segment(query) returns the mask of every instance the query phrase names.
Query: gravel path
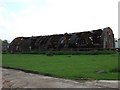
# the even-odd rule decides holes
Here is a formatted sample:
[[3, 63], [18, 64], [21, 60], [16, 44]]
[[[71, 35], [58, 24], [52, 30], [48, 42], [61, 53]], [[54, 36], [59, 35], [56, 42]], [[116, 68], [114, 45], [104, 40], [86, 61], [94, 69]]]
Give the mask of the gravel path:
[[79, 82], [71, 80], [62, 79], [56, 78], [45, 76], [29, 73], [26, 73], [22, 71], [10, 69], [1, 69], [0, 67], [0, 69], [2, 72], [2, 87], [5, 88], [118, 88], [118, 81], [110, 81], [102, 80], [96, 81], [98, 80], [92, 81], [79, 81]]

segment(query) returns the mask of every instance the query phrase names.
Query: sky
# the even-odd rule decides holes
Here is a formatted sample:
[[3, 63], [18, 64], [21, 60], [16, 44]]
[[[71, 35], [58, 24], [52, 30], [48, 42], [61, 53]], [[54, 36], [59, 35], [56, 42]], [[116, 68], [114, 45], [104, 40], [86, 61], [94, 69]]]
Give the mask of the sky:
[[77, 32], [88, 31], [105, 28], [106, 27], [111, 27], [115, 36], [115, 38], [118, 38], [118, 1], [120, 0], [0, 0], [0, 39], [4, 40], [6, 39], [10, 41], [12, 41], [14, 38], [23, 36], [24, 37], [38, 36], [43, 35], [60, 34]]

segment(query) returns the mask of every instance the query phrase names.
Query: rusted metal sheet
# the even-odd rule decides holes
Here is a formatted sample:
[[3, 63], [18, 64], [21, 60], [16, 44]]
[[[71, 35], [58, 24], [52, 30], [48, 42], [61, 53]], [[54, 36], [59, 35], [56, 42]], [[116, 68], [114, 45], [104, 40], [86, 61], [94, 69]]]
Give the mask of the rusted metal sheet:
[[75, 51], [73, 50], [90, 49], [110, 49], [114, 48], [114, 35], [112, 29], [109, 27], [105, 28], [96, 30], [81, 32], [73, 33], [69, 33], [54, 35], [43, 36], [29, 37], [18, 37], [13, 40], [10, 44], [9, 49], [9, 51], [13, 52], [30, 51], [42, 51], [57, 50], [55, 51], [64, 50], [71, 50]]

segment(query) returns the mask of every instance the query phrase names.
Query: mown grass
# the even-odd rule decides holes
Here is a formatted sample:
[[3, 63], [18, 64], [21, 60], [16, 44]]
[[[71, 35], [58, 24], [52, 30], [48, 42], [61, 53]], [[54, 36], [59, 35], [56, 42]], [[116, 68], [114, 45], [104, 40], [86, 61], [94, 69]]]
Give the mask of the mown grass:
[[51, 76], [65, 78], [77, 80], [82, 79], [87, 79], [91, 80], [96, 79], [112, 80], [116, 80], [119, 79], [118, 76], [119, 71], [117, 70], [118, 68], [118, 56], [117, 54], [99, 55], [56, 55], [50, 56], [44, 55], [26, 54], [3, 54], [2, 59], [2, 66], [5, 67], [17, 68], [27, 70], [38, 72], [38, 73]]

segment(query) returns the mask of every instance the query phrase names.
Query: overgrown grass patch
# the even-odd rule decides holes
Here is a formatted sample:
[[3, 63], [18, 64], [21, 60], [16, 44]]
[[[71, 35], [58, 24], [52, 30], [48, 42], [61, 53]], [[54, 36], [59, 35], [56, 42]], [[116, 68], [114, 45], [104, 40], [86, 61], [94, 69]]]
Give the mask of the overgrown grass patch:
[[46, 56], [48, 55], [30, 54], [3, 54], [2, 66], [5, 67], [17, 68], [19, 69], [31, 71], [37, 72], [41, 74], [51, 76], [65, 78], [77, 80], [82, 79], [90, 79], [88, 80], [95, 79], [114, 80], [120, 79], [118, 77], [118, 75], [120, 72], [118, 72], [115, 70], [118, 66], [118, 55], [116, 54], [107, 54], [101, 55], [103, 54], [97, 55], [54, 55]]

